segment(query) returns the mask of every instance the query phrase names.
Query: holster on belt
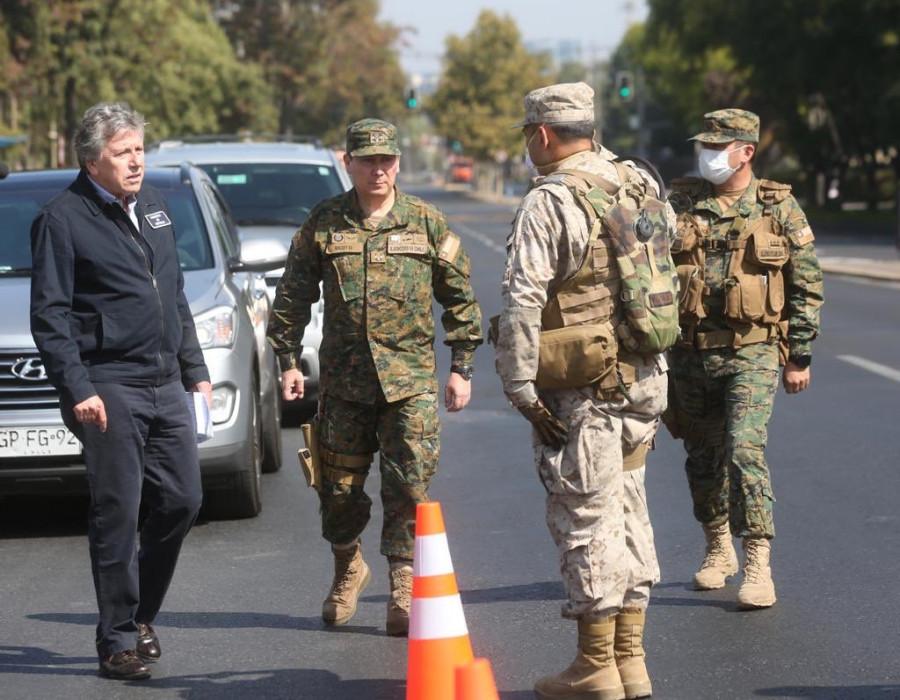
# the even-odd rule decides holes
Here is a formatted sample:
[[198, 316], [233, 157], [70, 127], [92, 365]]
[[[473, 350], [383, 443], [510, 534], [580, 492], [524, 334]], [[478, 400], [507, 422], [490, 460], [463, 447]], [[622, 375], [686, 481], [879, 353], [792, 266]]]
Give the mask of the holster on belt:
[[319, 446], [318, 427], [318, 420], [314, 417], [311, 423], [303, 424], [301, 430], [306, 447], [298, 449], [298, 456], [304, 476], [308, 486], [318, 491], [322, 482], [322, 466]]

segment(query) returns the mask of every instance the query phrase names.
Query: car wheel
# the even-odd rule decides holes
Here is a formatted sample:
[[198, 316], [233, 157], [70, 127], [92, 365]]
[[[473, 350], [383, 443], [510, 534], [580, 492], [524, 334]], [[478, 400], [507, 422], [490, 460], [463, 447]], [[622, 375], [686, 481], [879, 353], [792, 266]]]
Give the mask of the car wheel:
[[258, 383], [254, 377], [250, 398], [250, 407], [248, 419], [248, 435], [253, 437], [245, 441], [243, 449], [239, 452], [232, 487], [228, 489], [210, 491], [206, 496], [204, 506], [205, 516], [211, 519], [237, 519], [255, 517], [261, 512], [262, 435], [262, 426], [260, 418]]
[[282, 402], [279, 391], [274, 387], [269, 393], [270, 396], [268, 410], [263, 413], [263, 433], [262, 446], [263, 450], [262, 473], [273, 473], [279, 471], [282, 465]]

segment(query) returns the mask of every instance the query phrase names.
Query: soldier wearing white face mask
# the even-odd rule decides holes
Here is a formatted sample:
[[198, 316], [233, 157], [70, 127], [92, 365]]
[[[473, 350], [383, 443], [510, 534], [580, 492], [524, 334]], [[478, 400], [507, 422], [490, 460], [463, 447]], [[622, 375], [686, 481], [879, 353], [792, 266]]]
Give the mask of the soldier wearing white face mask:
[[740, 569], [731, 536], [742, 539], [745, 558], [737, 605], [742, 609], [764, 608], [776, 603], [769, 558], [774, 531], [772, 508], [774, 498], [764, 448], [781, 364], [782, 382], [788, 394], [800, 393], [809, 386], [812, 343], [819, 331], [819, 312], [823, 299], [822, 275], [812, 242], [814, 237], [805, 215], [787, 185], [755, 177], [752, 166], [759, 138], [759, 117], [744, 110], [728, 109], [704, 114], [704, 131], [693, 138], [701, 143], [699, 166], [703, 178], [676, 179], [669, 200], [677, 214], [677, 234], [671, 248], [680, 281], [679, 319], [683, 338], [669, 353], [671, 385], [666, 423], [675, 438], [683, 438], [687, 455], [685, 467], [694, 505], [694, 515], [703, 527], [707, 543], [704, 561], [694, 578], [695, 590], [718, 589]]

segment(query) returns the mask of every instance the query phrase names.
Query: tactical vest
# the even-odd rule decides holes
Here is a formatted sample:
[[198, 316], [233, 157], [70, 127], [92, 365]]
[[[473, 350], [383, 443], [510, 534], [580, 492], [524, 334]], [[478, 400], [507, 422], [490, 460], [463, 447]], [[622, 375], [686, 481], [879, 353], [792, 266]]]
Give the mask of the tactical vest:
[[[703, 234], [692, 212], [693, 204], [704, 190], [703, 181], [696, 178], [684, 178], [673, 181], [674, 194], [669, 198], [677, 212], [677, 233], [671, 247], [680, 285], [679, 310], [683, 342], [698, 348], [737, 347], [771, 340], [786, 333], [787, 322], [782, 320], [786, 297], [784, 268], [790, 258], [789, 242], [780, 224], [773, 215], [774, 206], [785, 200], [790, 192], [790, 186], [767, 180], [758, 181], [756, 196], [762, 207], [762, 216], [752, 219], [736, 216], [724, 241]], [[729, 255], [724, 291], [724, 320], [731, 330], [703, 332], [697, 330], [699, 323], [709, 315], [708, 299], [712, 291], [705, 281], [706, 254]], [[690, 205], [681, 204], [678, 194], [690, 198]]]
[[[560, 348], [554, 352], [563, 361], [572, 362], [572, 357], [580, 353], [599, 352], [595, 345], [603, 343], [607, 370], [597, 382], [599, 392], [608, 396], [632, 382], [635, 375], [633, 360], [625, 345], [631, 338], [631, 331], [627, 329], [622, 305], [623, 285], [620, 268], [609, 235], [604, 235], [603, 221], [587, 198], [588, 191], [599, 186], [611, 197], [627, 185], [629, 196], [634, 196], [636, 211], [648, 207], [641, 215], [660, 219], [656, 224], [665, 227], [665, 209], [661, 202], [654, 200], [656, 207], [652, 208], [646, 200], [645, 186], [630, 175], [626, 166], [613, 162], [622, 185], [617, 185], [590, 174], [577, 171], [559, 171], [547, 179], [566, 185], [586, 215], [590, 231], [583, 258], [578, 270], [561, 284], [542, 310], [541, 357], [550, 352], [549, 343], [559, 340]], [[577, 328], [584, 328], [584, 337], [578, 333]], [[673, 294], [669, 293], [669, 304], [673, 304]], [[671, 275], [671, 261], [668, 270]]]

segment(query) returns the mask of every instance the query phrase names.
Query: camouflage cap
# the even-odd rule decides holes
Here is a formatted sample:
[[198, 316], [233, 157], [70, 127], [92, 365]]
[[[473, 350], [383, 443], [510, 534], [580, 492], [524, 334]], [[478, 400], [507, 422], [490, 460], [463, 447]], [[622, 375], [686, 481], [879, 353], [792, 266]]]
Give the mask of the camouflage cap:
[[726, 143], [736, 140], [758, 143], [760, 121], [757, 115], [749, 111], [736, 109], [724, 109], [704, 114], [704, 131], [688, 139], [708, 143]]
[[530, 124], [545, 124], [549, 125], [564, 123], [594, 122], [593, 88], [583, 82], [558, 84], [536, 89], [528, 93], [524, 99], [525, 119], [510, 128], [517, 128]]
[[370, 118], [357, 121], [349, 126], [346, 133], [346, 151], [351, 156], [390, 155], [402, 155], [398, 145], [398, 133], [395, 126], [385, 121]]

